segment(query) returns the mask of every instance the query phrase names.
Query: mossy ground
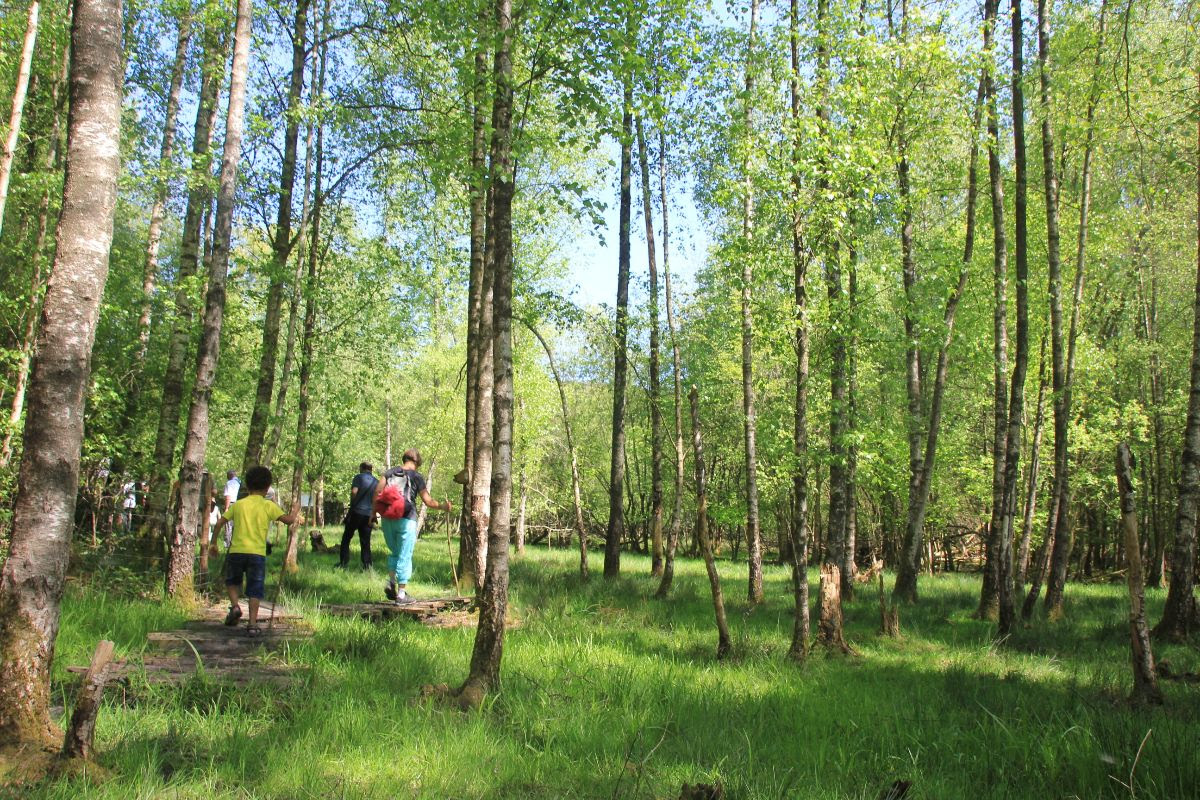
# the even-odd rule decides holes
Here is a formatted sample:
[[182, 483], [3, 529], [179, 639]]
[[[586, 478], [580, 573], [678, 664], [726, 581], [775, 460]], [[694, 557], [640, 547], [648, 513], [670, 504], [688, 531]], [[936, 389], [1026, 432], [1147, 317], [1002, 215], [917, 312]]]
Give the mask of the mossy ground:
[[[980, 581], [973, 574], [921, 578], [922, 602], [901, 612], [902, 639], [879, 638], [876, 589], [865, 586], [846, 608], [847, 634], [859, 656], [829, 658], [817, 653], [803, 666], [786, 659], [793, 615], [787, 569], [767, 568], [767, 603], [751, 610], [745, 602], [745, 567], [720, 562], [735, 647], [733, 659], [717, 664], [711, 605], [702, 563], [681, 558], [672, 599], [657, 602], [646, 558], [624, 555], [621, 579], [579, 581], [576, 551], [539, 548], [512, 559], [512, 604], [523, 625], [506, 637], [502, 688], [473, 713], [419, 696], [422, 685], [464, 680], [474, 629], [435, 629], [398, 620], [384, 625], [320, 614], [318, 604], [380, 598], [383, 575], [335, 571], [332, 557], [307, 554], [283, 601], [312, 620], [315, 637], [274, 656], [307, 668], [294, 688], [226, 688], [200, 679], [179, 688], [137, 686], [110, 690], [95, 735], [106, 779], [60, 778], [14, 791], [26, 798], [619, 798], [675, 798], [682, 783], [722, 783], [729, 798], [874, 798], [894, 779], [913, 781], [910, 798], [1194, 798], [1200, 795], [1200, 687], [1167, 682], [1164, 708], [1135, 710], [1125, 702], [1131, 680], [1124, 585], [1070, 585], [1065, 623], [1040, 622], [997, 646], [992, 625], [972, 619]], [[138, 656], [150, 630], [176, 627], [186, 612], [167, 603], [121, 596], [96, 581], [74, 585], [65, 600], [55, 668], [55, 696], [69, 702], [67, 664], [85, 664], [97, 639], [112, 638], [120, 656]], [[450, 592], [446, 542], [435, 537], [418, 543], [413, 595], [434, 596]], [[1200, 653], [1193, 644], [1159, 648], [1181, 672], [1200, 670]], [[1151, 621], [1161, 612], [1163, 592], [1150, 591]], [[278, 575], [278, 550], [272, 558], [268, 594]]]

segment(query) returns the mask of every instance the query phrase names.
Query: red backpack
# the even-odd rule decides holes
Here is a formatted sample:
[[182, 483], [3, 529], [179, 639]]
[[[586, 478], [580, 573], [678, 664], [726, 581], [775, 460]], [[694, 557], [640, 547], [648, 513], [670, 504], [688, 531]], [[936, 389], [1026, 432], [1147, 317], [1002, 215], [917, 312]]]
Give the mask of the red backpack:
[[374, 510], [383, 517], [389, 519], [399, 519], [405, 516], [408, 509], [408, 502], [404, 495], [397, 486], [385, 484], [377, 493], [374, 500]]

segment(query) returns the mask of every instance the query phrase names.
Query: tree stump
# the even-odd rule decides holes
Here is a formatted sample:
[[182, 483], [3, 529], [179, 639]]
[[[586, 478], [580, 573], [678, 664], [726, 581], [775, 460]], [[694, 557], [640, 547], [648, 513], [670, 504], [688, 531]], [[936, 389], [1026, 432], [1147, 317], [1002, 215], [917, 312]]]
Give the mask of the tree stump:
[[882, 561], [876, 561], [880, 568], [877, 574], [878, 580], [878, 591], [880, 614], [880, 634], [893, 638], [900, 637], [899, 612], [895, 606], [890, 607], [886, 599]]
[[819, 605], [818, 642], [828, 650], [849, 654], [855, 652], [843, 638], [840, 570], [837, 564], [826, 562], [821, 566], [819, 593]]
[[112, 641], [102, 640], [98, 644], [87, 672], [65, 738], [62, 752], [65, 758], [89, 759], [92, 752], [92, 743], [95, 725], [105, 685], [108, 679], [108, 667], [112, 659], [114, 646]]

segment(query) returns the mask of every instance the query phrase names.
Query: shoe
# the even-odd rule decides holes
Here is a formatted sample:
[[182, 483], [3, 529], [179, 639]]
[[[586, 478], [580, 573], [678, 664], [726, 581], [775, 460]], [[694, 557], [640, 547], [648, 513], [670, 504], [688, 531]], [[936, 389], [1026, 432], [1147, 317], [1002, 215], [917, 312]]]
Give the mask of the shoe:
[[261, 628], [257, 625], [249, 625], [246, 630], [247, 636], [251, 638], [256, 638], [261, 636], [263, 632]]
[[389, 583], [385, 585], [384, 590], [385, 597], [389, 600], [395, 602], [398, 600], [398, 593], [394, 584]]
[[231, 606], [231, 607], [225, 618], [224, 623], [227, 626], [235, 626], [242, 616], [242, 612], [240, 606]]
[[407, 605], [415, 602], [415, 599], [408, 595], [405, 590], [398, 590], [395, 592], [394, 603], [397, 605]]

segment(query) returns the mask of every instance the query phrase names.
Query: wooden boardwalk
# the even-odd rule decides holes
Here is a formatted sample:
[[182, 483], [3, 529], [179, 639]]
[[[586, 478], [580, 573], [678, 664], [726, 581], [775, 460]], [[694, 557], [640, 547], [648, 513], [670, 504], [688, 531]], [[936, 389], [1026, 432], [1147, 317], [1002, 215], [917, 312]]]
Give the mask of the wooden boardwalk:
[[458, 596], [415, 600], [406, 604], [398, 604], [386, 601], [351, 604], [322, 605], [319, 610], [330, 615], [361, 618], [379, 623], [395, 619], [409, 619], [431, 627], [472, 627], [478, 622], [474, 598]]
[[[260, 636], [252, 637], [246, 633], [247, 605], [244, 598], [241, 603], [243, 616], [236, 627], [223, 624], [228, 605], [221, 603], [203, 609], [199, 617], [178, 630], [151, 632], [147, 637], [149, 646], [140, 661], [121, 660], [113, 662], [109, 675], [113, 680], [130, 679], [143, 673], [147, 682], [153, 684], [177, 684], [186, 682], [200, 674], [217, 681], [241, 685], [256, 683], [287, 685], [298, 676], [298, 669], [273, 656], [288, 643], [308, 638], [312, 634], [300, 616], [282, 607], [275, 608], [273, 625], [271, 621], [272, 604], [263, 600], [259, 613]], [[85, 672], [85, 667], [67, 667], [70, 672]]]

